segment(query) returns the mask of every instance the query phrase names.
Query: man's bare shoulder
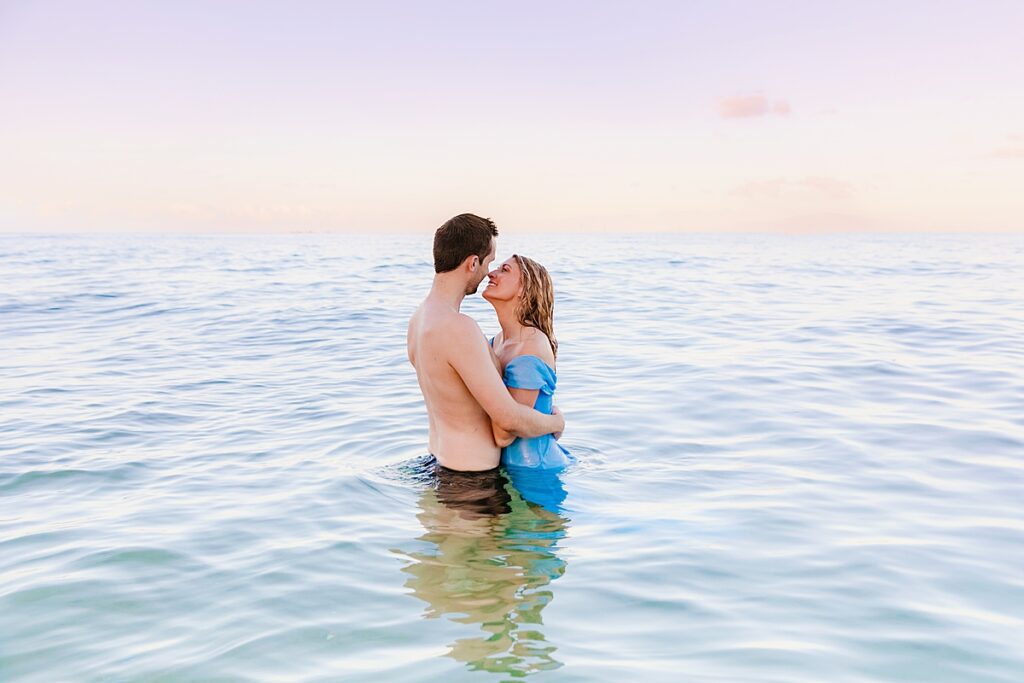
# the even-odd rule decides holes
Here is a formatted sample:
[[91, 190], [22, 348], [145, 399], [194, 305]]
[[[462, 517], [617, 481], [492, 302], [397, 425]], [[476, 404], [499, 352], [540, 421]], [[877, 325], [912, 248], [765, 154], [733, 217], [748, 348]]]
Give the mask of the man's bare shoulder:
[[410, 322], [410, 326], [415, 326], [420, 337], [430, 341], [442, 341], [448, 344], [459, 344], [473, 342], [483, 338], [482, 332], [474, 319], [463, 313], [440, 307], [429, 307], [425, 305], [420, 308]]
[[460, 337], [468, 335], [471, 340], [475, 336], [484, 336], [477, 322], [471, 317], [460, 312], [453, 317], [452, 331], [457, 333]]
[[485, 340], [482, 332], [476, 321], [467, 315], [455, 312], [441, 320], [436, 320], [429, 331], [433, 338], [443, 340], [448, 347], [455, 349], [463, 349], [471, 345], [485, 344]]

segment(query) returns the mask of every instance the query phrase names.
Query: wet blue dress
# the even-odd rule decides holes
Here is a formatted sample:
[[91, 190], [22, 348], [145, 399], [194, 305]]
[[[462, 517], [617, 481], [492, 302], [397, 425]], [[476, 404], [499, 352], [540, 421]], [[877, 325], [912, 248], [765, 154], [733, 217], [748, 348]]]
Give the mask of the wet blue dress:
[[[506, 365], [503, 380], [507, 387], [539, 391], [533, 408], [542, 413], [551, 414], [557, 378], [554, 370], [538, 357], [533, 355], [522, 355], [514, 358]], [[552, 434], [529, 438], [517, 438], [508, 446], [502, 449], [501, 463], [507, 467], [522, 467], [548, 469], [560, 469], [574, 461], [572, 455], [562, 447]]]

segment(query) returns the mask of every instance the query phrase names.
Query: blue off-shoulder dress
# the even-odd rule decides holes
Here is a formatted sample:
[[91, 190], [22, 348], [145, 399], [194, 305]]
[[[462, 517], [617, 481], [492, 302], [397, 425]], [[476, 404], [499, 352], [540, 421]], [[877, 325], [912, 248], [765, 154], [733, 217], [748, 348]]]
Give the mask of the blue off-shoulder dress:
[[[507, 387], [539, 391], [533, 408], [542, 413], [551, 414], [557, 378], [555, 371], [536, 355], [522, 355], [514, 358], [506, 365], [503, 380]], [[570, 453], [561, 446], [552, 434], [529, 438], [517, 438], [508, 446], [502, 449], [501, 463], [507, 467], [523, 467], [553, 470], [563, 468], [575, 460]]]

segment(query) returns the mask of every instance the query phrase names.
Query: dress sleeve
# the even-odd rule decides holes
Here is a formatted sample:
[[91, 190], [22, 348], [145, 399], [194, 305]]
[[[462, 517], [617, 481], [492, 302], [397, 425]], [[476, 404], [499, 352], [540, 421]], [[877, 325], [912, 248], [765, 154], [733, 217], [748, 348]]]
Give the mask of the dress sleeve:
[[550, 394], [554, 387], [554, 372], [539, 357], [529, 355], [515, 357], [506, 365], [504, 376], [505, 382], [508, 387], [532, 390], [543, 390]]

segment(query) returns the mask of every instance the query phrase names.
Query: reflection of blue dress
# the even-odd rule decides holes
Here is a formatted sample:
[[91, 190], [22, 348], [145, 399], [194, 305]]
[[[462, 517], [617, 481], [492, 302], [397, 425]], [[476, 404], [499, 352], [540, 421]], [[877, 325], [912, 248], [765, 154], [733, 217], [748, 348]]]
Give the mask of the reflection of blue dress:
[[[508, 387], [540, 391], [533, 407], [541, 413], [551, 414], [557, 378], [554, 370], [536, 355], [522, 355], [514, 358], [506, 365], [504, 373], [504, 382]], [[518, 438], [502, 450], [501, 463], [508, 467], [523, 467], [549, 469], [561, 469], [573, 461], [572, 455], [562, 447], [551, 434], [530, 438]]]

